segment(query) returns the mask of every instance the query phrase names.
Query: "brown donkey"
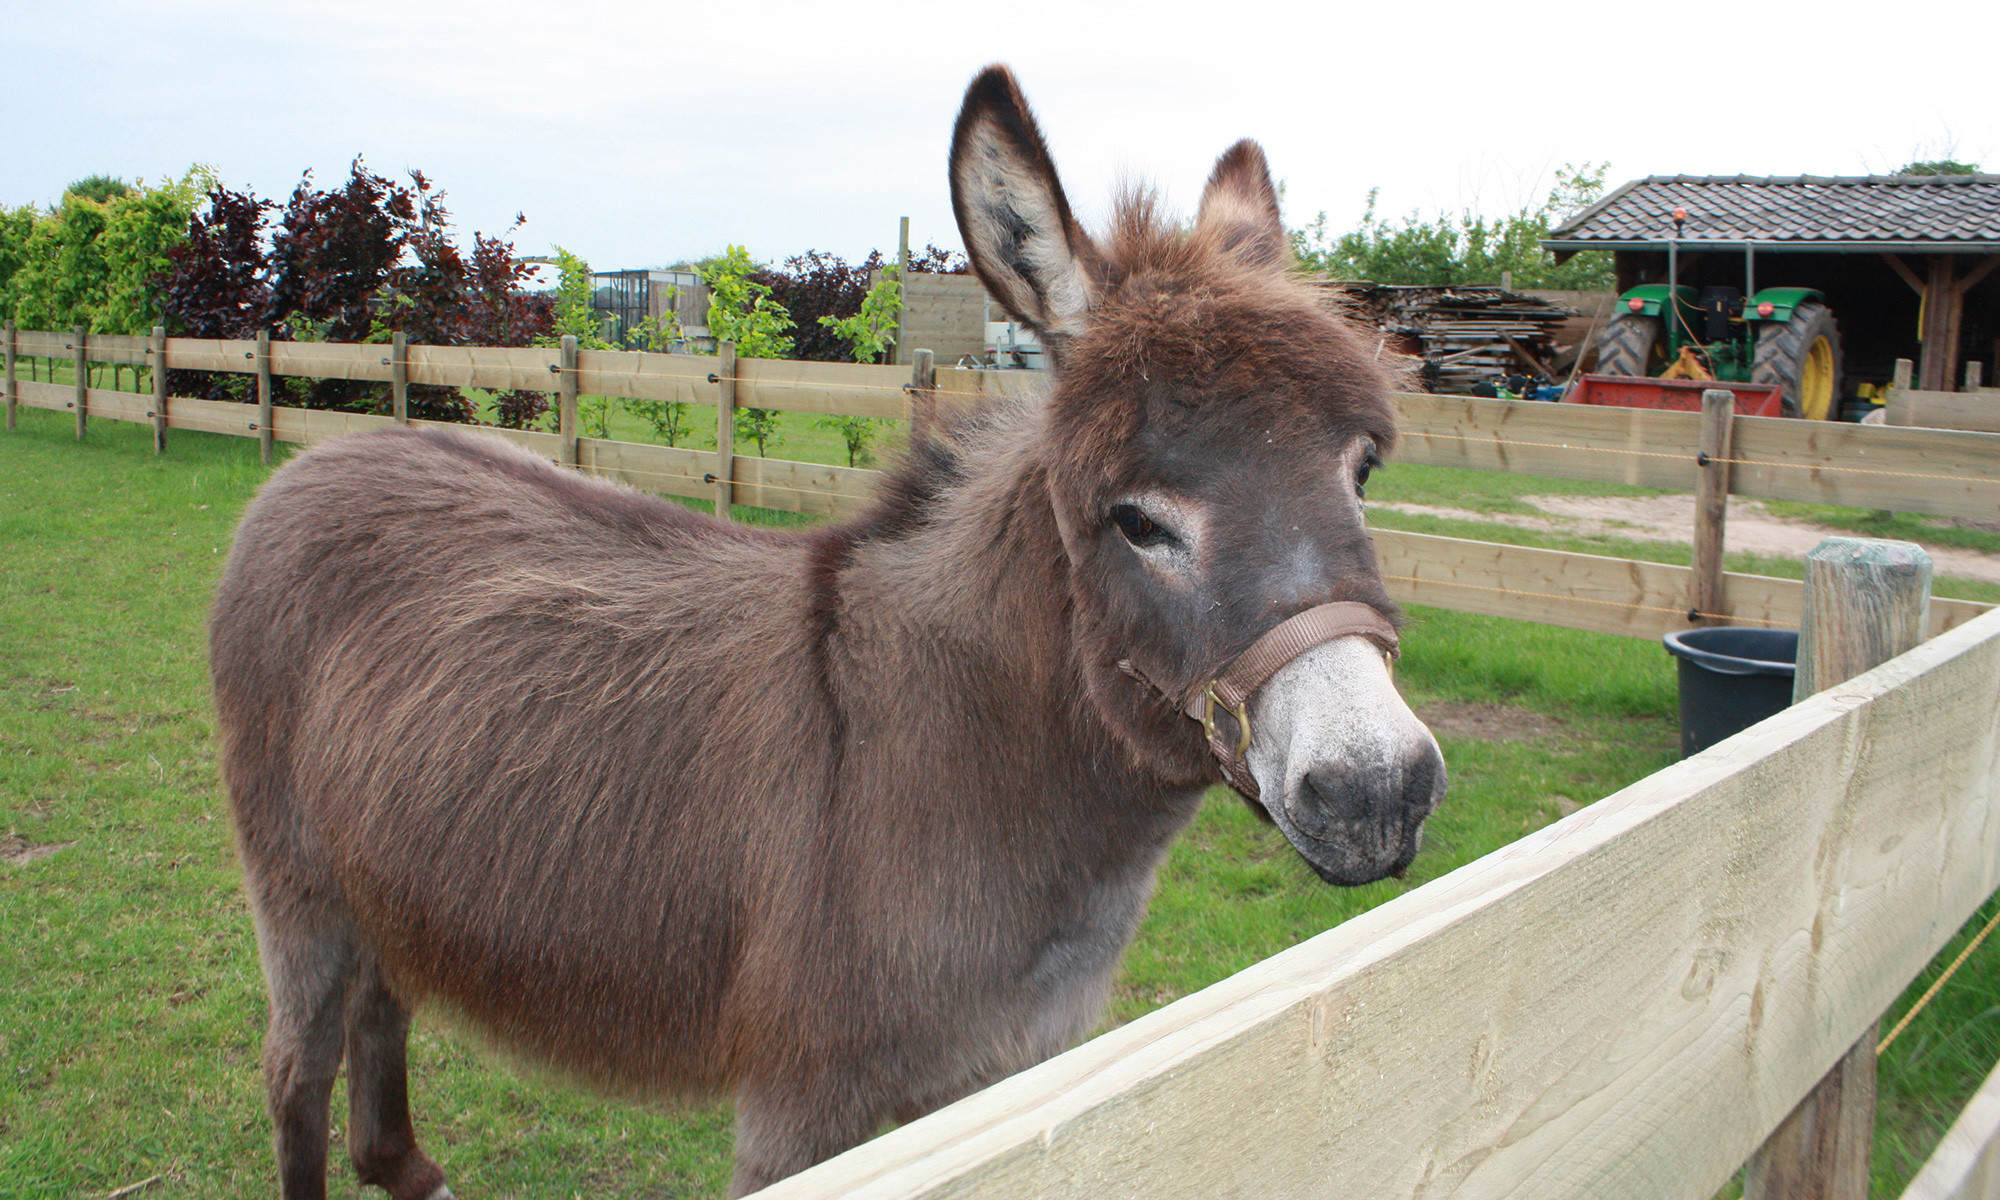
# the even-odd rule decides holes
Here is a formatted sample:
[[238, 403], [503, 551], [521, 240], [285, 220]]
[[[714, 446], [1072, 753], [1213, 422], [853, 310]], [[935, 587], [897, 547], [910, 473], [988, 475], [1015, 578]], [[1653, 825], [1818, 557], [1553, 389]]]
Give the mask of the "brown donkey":
[[344, 1054], [349, 1072], [348, 1146], [360, 1178], [406, 1200], [449, 1196], [441, 1169], [416, 1146], [406, 1102], [405, 1040], [412, 1009], [435, 997], [525, 1057], [646, 1095], [733, 1091], [737, 1114], [736, 1193], [759, 1188], [1067, 1047], [1093, 1026], [1169, 843], [1219, 776], [1234, 781], [1327, 881], [1354, 885], [1403, 869], [1445, 784], [1436, 744], [1395, 693], [1384, 657], [1396, 638], [1361, 511], [1361, 484], [1394, 438], [1385, 382], [1367, 348], [1294, 277], [1262, 151], [1246, 140], [1219, 158], [1191, 229], [1163, 219], [1144, 195], [1126, 199], [1102, 241], [1078, 227], [1013, 77], [996, 66], [974, 79], [955, 127], [949, 178], [964, 241], [988, 290], [1049, 343], [1060, 367], [1046, 399], [993, 403], [915, 447], [870, 514], [846, 524], [783, 533], [744, 528], [568, 472], [493, 441], [438, 432], [383, 432], [328, 442], [280, 470], [246, 513], [212, 615], [212, 663], [226, 774], [270, 999], [264, 1069], [285, 1196], [323, 1196], [330, 1090]]

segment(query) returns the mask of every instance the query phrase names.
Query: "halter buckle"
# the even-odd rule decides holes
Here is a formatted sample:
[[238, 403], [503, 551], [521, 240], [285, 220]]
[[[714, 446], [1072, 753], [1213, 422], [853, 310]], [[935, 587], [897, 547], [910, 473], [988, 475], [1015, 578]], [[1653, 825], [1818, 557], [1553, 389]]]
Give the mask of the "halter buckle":
[[1231, 705], [1216, 692], [1216, 681], [1210, 681], [1204, 689], [1201, 724], [1205, 734], [1212, 744], [1216, 741], [1215, 715], [1218, 706], [1237, 723], [1239, 734], [1234, 753], [1235, 759], [1240, 760], [1246, 755], [1251, 743], [1251, 727], [1247, 713], [1247, 700]]

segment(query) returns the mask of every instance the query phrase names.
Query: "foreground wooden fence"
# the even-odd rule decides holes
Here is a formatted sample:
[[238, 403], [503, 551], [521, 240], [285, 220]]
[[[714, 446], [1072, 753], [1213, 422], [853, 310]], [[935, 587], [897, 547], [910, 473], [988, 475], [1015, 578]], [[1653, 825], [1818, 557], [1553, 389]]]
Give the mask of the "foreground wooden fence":
[[[103, 362], [256, 375], [267, 402], [276, 377], [340, 378], [385, 383], [396, 413], [408, 384], [551, 391], [557, 396], [561, 433], [487, 430], [582, 471], [668, 494], [823, 516], [851, 515], [871, 501], [879, 475], [875, 471], [735, 454], [726, 433], [732, 407], [906, 419], [919, 428], [937, 409], [1041, 386], [1035, 372], [935, 371], [922, 351], [914, 368], [547, 348], [472, 348], [152, 338], [17, 331], [8, 326], [5, 337], [7, 411], [17, 404], [75, 412], [80, 437], [90, 416], [153, 423], [157, 447], [178, 427], [298, 443], [391, 424], [403, 418], [171, 397], [158, 370], [151, 395], [88, 386], [86, 366]], [[1408, 394], [1397, 397], [1401, 427], [1400, 461], [1697, 491], [1704, 483], [1715, 493], [1984, 519], [2000, 512], [2000, 435], [1751, 418], [1722, 422], [1700, 414]], [[1724, 533], [1719, 505], [1697, 527], [1698, 566], [1686, 567], [1387, 530], [1373, 533], [1390, 590], [1400, 601], [1647, 638], [1711, 621], [1797, 627], [1802, 595], [1798, 581], [1720, 571]], [[717, 404], [720, 452], [578, 437], [574, 411], [579, 394]], [[68, 360], [78, 383], [60, 384], [19, 379], [20, 356]], [[1938, 599], [1931, 607], [1933, 633], [1961, 624], [1988, 606]]]

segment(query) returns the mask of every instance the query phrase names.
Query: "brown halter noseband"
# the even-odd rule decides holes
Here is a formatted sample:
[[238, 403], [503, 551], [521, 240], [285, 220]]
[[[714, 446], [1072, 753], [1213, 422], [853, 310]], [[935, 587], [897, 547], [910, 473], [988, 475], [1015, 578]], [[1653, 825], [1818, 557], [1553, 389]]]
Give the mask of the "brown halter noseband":
[[[1186, 716], [1200, 723], [1224, 779], [1246, 797], [1257, 800], [1260, 791], [1245, 759], [1252, 738], [1247, 704], [1256, 691], [1283, 667], [1308, 650], [1344, 636], [1364, 636], [1375, 642], [1390, 659], [1399, 654], [1399, 639], [1393, 626], [1375, 607], [1355, 601], [1338, 601], [1317, 606], [1296, 614], [1269, 630], [1216, 676], [1178, 698], [1145, 677], [1128, 659], [1118, 662], [1119, 669], [1150, 686]], [[1226, 715], [1235, 725], [1235, 738], [1227, 737], [1217, 717]]]

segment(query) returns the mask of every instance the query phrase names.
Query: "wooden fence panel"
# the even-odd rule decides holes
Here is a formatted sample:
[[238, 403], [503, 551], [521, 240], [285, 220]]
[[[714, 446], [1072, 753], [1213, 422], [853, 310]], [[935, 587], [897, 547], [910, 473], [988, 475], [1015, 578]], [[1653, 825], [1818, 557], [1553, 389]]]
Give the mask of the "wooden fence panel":
[[2000, 511], [2000, 435], [1766, 418], [1739, 418], [1733, 425], [1732, 493], [1739, 495], [1989, 520]]
[[558, 351], [553, 348], [486, 348], [410, 345], [408, 377], [409, 383], [501, 390], [553, 391], [557, 386]]
[[578, 350], [578, 388], [581, 394], [603, 396], [715, 404], [717, 385], [708, 379], [720, 369], [718, 356], [671, 355], [620, 351]]
[[1686, 1198], [1708, 1198], [2000, 883], [2000, 614], [1989, 614], [1413, 892], [1009, 1080], [768, 1189], [762, 1196], [974, 1197], [1231, 1196]]
[[273, 341], [270, 345], [270, 368], [272, 374], [282, 376], [328, 378], [388, 383], [393, 379], [389, 345], [294, 342]]
[[1886, 398], [1886, 420], [1889, 425], [2000, 433], [2000, 392], [1976, 390], [1957, 392], [1891, 388]]
[[166, 357], [169, 369], [180, 369], [231, 372], [240, 374], [255, 373], [256, 345], [253, 339], [225, 340], [178, 338], [169, 337], [167, 341]]
[[865, 508], [874, 498], [881, 473], [868, 470], [738, 455], [733, 458], [734, 483], [733, 500], [737, 504], [830, 517], [846, 516]]
[[851, 415], [893, 419], [907, 417], [909, 370], [906, 366], [829, 363], [795, 360], [737, 359], [737, 406], [809, 413]]
[[1994, 1069], [1948, 1131], [1924, 1167], [1903, 1194], [1901, 1200], [1993, 1200], [2000, 1195], [2000, 1068]]
[[1398, 414], [1399, 440], [1394, 456], [1397, 461], [1658, 487], [1691, 492], [1695, 485], [1699, 414], [1595, 406], [1478, 399], [1472, 397], [1401, 393], [1392, 396]]
[[105, 388], [90, 388], [87, 393], [87, 408], [91, 419], [104, 418], [137, 422], [150, 422], [154, 399], [149, 393], [141, 393]]
[[391, 416], [295, 408], [276, 408], [273, 412], [273, 440], [291, 443], [310, 443], [345, 434], [396, 426]]
[[579, 465], [590, 474], [624, 483], [645, 491], [692, 498], [713, 499], [715, 485], [705, 481], [713, 466], [714, 456], [711, 452], [587, 438], [578, 438]]
[[94, 363], [117, 364], [143, 366], [150, 365], [150, 338], [143, 335], [120, 335], [91, 333], [87, 341], [88, 360]]
[[68, 333], [20, 330], [16, 334], [16, 355], [48, 358], [68, 358], [73, 348], [74, 337]]
[[18, 403], [23, 406], [61, 411], [68, 411], [74, 402], [74, 388], [70, 385], [23, 379], [17, 379]]

